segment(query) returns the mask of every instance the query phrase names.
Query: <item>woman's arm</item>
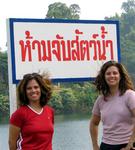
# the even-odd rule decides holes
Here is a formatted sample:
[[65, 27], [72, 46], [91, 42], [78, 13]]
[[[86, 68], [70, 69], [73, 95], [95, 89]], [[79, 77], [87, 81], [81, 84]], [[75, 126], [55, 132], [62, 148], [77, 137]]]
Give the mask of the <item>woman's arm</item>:
[[[135, 141], [135, 125], [134, 123], [133, 132], [129, 140], [128, 145], [124, 148], [120, 149], [123, 150], [132, 150], [133, 146], [133, 144]], [[135, 107], [132, 111], [133, 116], [135, 117]]]
[[17, 140], [19, 136], [20, 132], [20, 128], [14, 125], [11, 125], [10, 123], [9, 130], [9, 150], [16, 150], [17, 148]]
[[94, 115], [92, 115], [92, 117], [90, 121], [90, 124], [89, 129], [92, 141], [93, 146], [93, 150], [99, 150], [98, 139], [98, 128], [100, 120], [100, 116]]

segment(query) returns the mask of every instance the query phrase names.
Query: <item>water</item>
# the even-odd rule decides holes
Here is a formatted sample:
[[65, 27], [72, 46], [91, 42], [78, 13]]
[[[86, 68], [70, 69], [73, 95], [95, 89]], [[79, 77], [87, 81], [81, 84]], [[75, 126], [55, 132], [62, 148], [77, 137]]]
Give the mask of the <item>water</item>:
[[76, 118], [75, 116], [72, 118], [66, 116], [66, 119], [60, 122], [59, 121], [55, 123], [55, 131], [54, 135], [53, 144], [54, 150], [89, 150], [93, 148], [90, 148], [90, 143], [89, 130], [88, 125], [89, 127], [89, 120], [88, 118], [84, 118], [80, 117], [81, 118]]
[[[55, 119], [55, 130], [53, 140], [53, 150], [92, 150], [92, 146], [91, 141], [89, 134], [89, 116], [74, 115], [70, 115], [66, 116], [62, 115], [60, 116], [56, 116]], [[0, 125], [0, 150], [8, 150], [8, 125], [6, 124], [2, 124], [4, 125]]]
[[0, 125], [0, 150], [8, 150], [8, 125], [6, 124], [2, 125]]

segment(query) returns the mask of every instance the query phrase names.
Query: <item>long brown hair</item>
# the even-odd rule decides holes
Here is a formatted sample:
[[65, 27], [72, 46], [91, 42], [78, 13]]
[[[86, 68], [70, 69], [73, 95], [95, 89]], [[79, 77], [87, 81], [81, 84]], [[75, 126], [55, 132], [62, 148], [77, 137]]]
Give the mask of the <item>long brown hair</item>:
[[95, 81], [96, 89], [100, 92], [98, 93], [102, 93], [105, 97], [109, 95], [110, 93], [110, 89], [108, 85], [105, 80], [105, 73], [108, 68], [112, 66], [114, 66], [118, 68], [120, 74], [120, 78], [119, 87], [120, 95], [123, 95], [127, 89], [131, 89], [134, 90], [133, 82], [132, 82], [131, 78], [128, 74], [127, 70], [125, 68], [122, 64], [115, 61], [109, 61], [104, 64], [103, 65], [100, 70], [98, 75], [97, 76]]
[[18, 104], [21, 105], [28, 105], [29, 103], [29, 99], [27, 98], [26, 91], [26, 87], [29, 81], [33, 79], [36, 80], [39, 85], [41, 90], [40, 105], [42, 106], [46, 105], [50, 98], [51, 98], [52, 92], [52, 87], [51, 80], [49, 78], [48, 73], [43, 73], [45, 74], [41, 75], [37, 73], [33, 73], [29, 74], [25, 74], [23, 77], [23, 78], [19, 83], [17, 87], [17, 92]]

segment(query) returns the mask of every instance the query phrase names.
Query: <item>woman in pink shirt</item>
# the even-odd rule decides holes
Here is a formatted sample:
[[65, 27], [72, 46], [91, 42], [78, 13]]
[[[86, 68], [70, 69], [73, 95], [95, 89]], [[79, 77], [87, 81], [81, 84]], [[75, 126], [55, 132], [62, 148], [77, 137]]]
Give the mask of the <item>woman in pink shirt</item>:
[[[100, 71], [96, 78], [95, 83], [96, 88], [97, 90], [100, 94], [97, 99], [95, 103], [92, 111], [92, 115], [90, 123], [90, 132], [93, 146], [93, 150], [131, 150], [131, 147], [132, 149], [135, 138], [135, 128], [133, 120], [135, 116], [135, 93], [132, 81], [123, 65], [117, 62], [113, 61], [108, 61], [102, 66]], [[102, 141], [99, 147], [98, 142], [98, 127], [101, 120], [102, 122], [103, 128], [103, 132]]]
[[49, 102], [52, 93], [52, 89], [51, 82], [46, 75], [42, 76], [36, 73], [31, 73], [33, 74], [26, 74], [20, 82], [17, 89], [18, 91], [18, 98], [20, 107], [13, 113], [10, 119], [9, 134], [9, 150], [52, 150], [52, 140], [54, 129], [54, 112], [52, 108], [48, 106], [47, 105], [48, 100]]

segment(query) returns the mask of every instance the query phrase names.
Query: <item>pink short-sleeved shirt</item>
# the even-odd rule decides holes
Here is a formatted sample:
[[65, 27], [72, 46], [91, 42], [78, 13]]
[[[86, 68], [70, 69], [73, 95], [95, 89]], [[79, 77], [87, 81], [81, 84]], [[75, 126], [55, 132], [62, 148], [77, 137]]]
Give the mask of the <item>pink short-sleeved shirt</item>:
[[132, 133], [132, 131], [134, 124], [133, 114], [132, 114], [131, 110], [135, 108], [135, 91], [131, 90], [127, 90], [122, 96], [119, 96], [119, 92], [115, 95], [110, 97], [106, 97], [107, 101], [105, 101], [103, 96], [99, 96], [96, 101], [93, 108], [92, 113], [101, 117], [102, 122], [103, 126], [103, 133], [102, 142], [106, 143], [107, 144], [121, 144], [128, 143], [130, 137]]

